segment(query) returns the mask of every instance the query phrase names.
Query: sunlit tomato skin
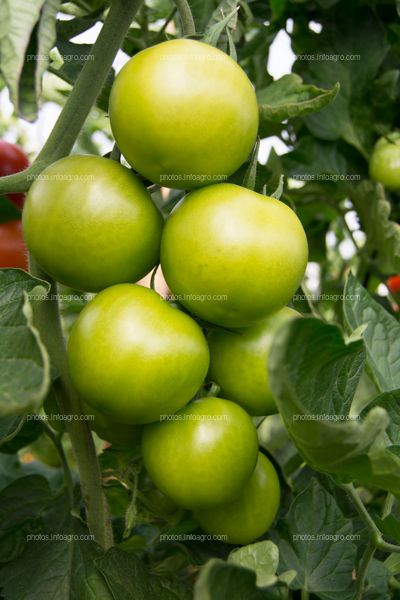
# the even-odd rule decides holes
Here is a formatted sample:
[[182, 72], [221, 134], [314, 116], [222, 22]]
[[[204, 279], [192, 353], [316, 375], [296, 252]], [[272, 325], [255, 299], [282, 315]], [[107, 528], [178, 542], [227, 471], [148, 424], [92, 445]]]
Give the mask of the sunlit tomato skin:
[[117, 422], [132, 424], [146, 423], [160, 419], [160, 415], [172, 413], [183, 407], [195, 394], [203, 382], [209, 366], [209, 353], [207, 343], [201, 330], [194, 320], [162, 299], [156, 292], [135, 284], [121, 284], [103, 290], [83, 309], [72, 329], [68, 345], [68, 362], [72, 382], [84, 402]]
[[235, 403], [219, 398], [203, 398], [187, 405], [170, 419], [145, 426], [142, 435], [142, 448], [144, 464], [152, 480], [161, 491], [180, 506], [190, 509], [211, 507], [227, 502], [236, 496], [249, 479], [257, 461], [258, 443], [256, 430], [249, 415]]
[[226, 536], [224, 540], [232, 544], [245, 545], [254, 541], [268, 530], [274, 521], [279, 507], [280, 497], [280, 485], [278, 477], [272, 464], [263, 454], [259, 453], [256, 467], [250, 479], [235, 499], [231, 502], [209, 510], [195, 511], [194, 516], [204, 530], [211, 535], [220, 536]]
[[238, 403], [250, 414], [255, 416], [268, 415], [278, 412], [269, 384], [268, 363], [271, 345], [275, 334], [281, 325], [289, 320], [300, 316], [298, 312], [288, 307], [285, 307], [265, 320], [248, 328], [234, 332], [220, 329], [211, 331], [208, 338], [210, 353], [210, 361], [209, 378], [220, 386], [222, 396]]
[[387, 285], [390, 291], [394, 294], [398, 294], [400, 291], [400, 275], [390, 277], [387, 281]]
[[371, 178], [376, 181], [380, 182], [386, 187], [391, 190], [400, 190], [400, 133], [394, 132], [385, 137], [379, 139], [375, 147], [371, 156], [369, 165]]
[[72, 288], [85, 291], [96, 292], [113, 284], [137, 281], [152, 269], [158, 260], [161, 231], [163, 226], [163, 220], [145, 187], [130, 170], [111, 160], [95, 156], [71, 156], [58, 161], [46, 169], [33, 184], [28, 193], [23, 212], [23, 228], [25, 240], [30, 251], [42, 268], [56, 280]]
[[123, 448], [127, 448], [138, 445], [140, 442], [141, 431], [142, 427], [139, 425], [135, 425], [124, 423], [118, 423], [109, 418], [107, 415], [83, 403], [82, 404], [83, 412], [89, 417], [88, 422], [91, 429], [103, 440], [108, 442], [114, 446], [117, 446]]
[[115, 80], [110, 97], [109, 111], [112, 130], [118, 145], [125, 157], [134, 169], [152, 181], [167, 187], [189, 189], [222, 180], [235, 171], [246, 159], [255, 143], [258, 127], [258, 105], [253, 87], [245, 73], [235, 61], [218, 49], [202, 42], [186, 39], [166, 41], [137, 53], [123, 68]]
[[165, 225], [161, 245], [161, 265], [166, 280], [176, 299], [190, 311], [207, 321], [230, 328], [246, 327], [256, 323], [287, 304], [301, 281], [307, 264], [308, 248], [305, 232], [296, 214], [284, 203], [233, 184], [215, 184], [190, 193], [173, 211]]
[[27, 250], [23, 239], [20, 220], [14, 220], [0, 224], [0, 268], [18, 268], [27, 270], [28, 266], [28, 259]]
[[[29, 165], [29, 159], [19, 146], [0, 139], [0, 177], [6, 176], [25, 170]], [[14, 204], [21, 209], [24, 203], [25, 198], [25, 194], [21, 193], [8, 193], [7, 198]]]

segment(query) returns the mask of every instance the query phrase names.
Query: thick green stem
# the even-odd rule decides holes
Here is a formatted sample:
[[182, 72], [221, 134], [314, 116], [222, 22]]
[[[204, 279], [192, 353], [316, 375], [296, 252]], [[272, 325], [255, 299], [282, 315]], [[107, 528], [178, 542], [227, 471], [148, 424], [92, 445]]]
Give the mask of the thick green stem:
[[100, 33], [91, 51], [90, 60], [86, 61], [59, 117], [47, 141], [36, 159], [27, 170], [7, 177], [0, 178], [0, 194], [7, 192], [22, 192], [27, 191], [37, 175], [41, 173], [44, 168], [61, 158], [69, 155], [81, 129], [94, 103], [104, 84], [115, 57], [125, 37], [134, 16], [144, 0], [112, 0], [111, 8]]
[[363, 593], [365, 585], [367, 575], [370, 564], [376, 550], [376, 548], [372, 540], [370, 540], [367, 545], [364, 552], [361, 560], [359, 569], [357, 573], [357, 578], [356, 589], [355, 593], [354, 600], [362, 600]]
[[101, 471], [97, 457], [92, 435], [87, 421], [79, 418], [82, 413], [79, 399], [70, 381], [67, 366], [65, 344], [62, 331], [57, 296], [57, 288], [55, 282], [44, 273], [31, 257], [30, 264], [30, 272], [37, 277], [50, 283], [51, 289], [48, 298], [35, 306], [35, 320], [43, 341], [50, 356], [51, 362], [58, 375], [54, 387], [61, 413], [67, 415], [73, 415], [72, 420], [66, 420], [66, 427], [69, 434], [79, 470], [82, 493], [86, 509], [88, 527], [96, 542], [104, 548], [109, 548], [113, 543], [113, 537], [107, 502], [103, 491]]
[[61, 440], [60, 438], [45, 421], [41, 421], [42, 427], [45, 433], [50, 439], [54, 445], [56, 449], [60, 459], [62, 466], [64, 474], [64, 480], [68, 493], [70, 502], [70, 506], [73, 507], [74, 501], [73, 482], [70, 469], [68, 463]]
[[400, 546], [388, 543], [383, 540], [382, 534], [375, 522], [370, 515], [360, 498], [352, 484], [342, 484], [340, 486], [346, 493], [359, 514], [360, 517], [370, 532], [372, 542], [375, 548], [387, 552], [400, 553]]
[[196, 32], [195, 25], [192, 13], [189, 4], [186, 0], [174, 0], [179, 13], [182, 25], [182, 31], [185, 36], [193, 36]]

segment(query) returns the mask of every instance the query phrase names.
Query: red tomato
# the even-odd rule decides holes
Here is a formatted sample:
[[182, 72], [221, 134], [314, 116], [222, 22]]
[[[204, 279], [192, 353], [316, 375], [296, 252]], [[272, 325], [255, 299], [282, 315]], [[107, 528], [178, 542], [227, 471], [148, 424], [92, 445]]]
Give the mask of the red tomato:
[[400, 275], [396, 275], [387, 279], [387, 286], [392, 293], [396, 294], [400, 292]]
[[15, 220], [0, 224], [0, 268], [19, 268], [27, 270], [28, 266], [28, 256], [26, 247], [23, 240], [20, 220]]
[[[19, 172], [25, 169], [29, 166], [29, 162], [28, 158], [22, 150], [16, 145], [8, 142], [4, 140], [0, 140], [0, 177], [5, 176]], [[11, 193], [7, 195], [8, 199], [19, 208], [22, 208], [25, 198], [25, 193]]]

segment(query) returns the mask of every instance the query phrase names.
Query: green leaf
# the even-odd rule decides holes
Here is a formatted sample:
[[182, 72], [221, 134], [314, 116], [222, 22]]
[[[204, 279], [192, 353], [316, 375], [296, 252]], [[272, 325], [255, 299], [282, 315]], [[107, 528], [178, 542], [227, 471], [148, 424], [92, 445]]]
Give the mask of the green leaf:
[[150, 599], [169, 600], [189, 600], [190, 596], [189, 591], [184, 588], [178, 583], [171, 583], [167, 580], [149, 574], [144, 564], [132, 553], [128, 554], [116, 548], [113, 548], [102, 557], [95, 561], [96, 567], [103, 577], [111, 593], [110, 600], [114, 598], [129, 600], [146, 600]]
[[376, 184], [370, 181], [363, 181], [351, 191], [351, 199], [359, 216], [362, 229], [366, 233], [367, 237], [366, 249], [371, 253], [375, 251], [377, 254], [377, 261], [382, 272], [389, 275], [400, 272], [400, 226], [395, 222], [390, 220], [391, 206], [385, 196], [385, 190], [381, 184]]
[[[329, 87], [340, 81], [341, 89], [335, 102], [321, 112], [306, 117], [306, 125], [313, 135], [323, 140], [336, 140], [341, 138], [358, 150], [367, 159], [373, 138], [371, 125], [376, 119], [371, 107], [371, 103], [365, 101], [372, 96], [368, 90], [377, 74], [380, 66], [384, 60], [389, 48], [385, 29], [374, 11], [365, 6], [361, 7], [356, 4], [349, 5], [342, 2], [336, 11], [330, 25], [324, 26], [322, 32], [317, 36], [310, 34], [308, 46], [305, 53], [301, 41], [298, 49], [296, 42], [296, 35], [293, 43], [294, 51], [303, 57], [295, 63], [294, 67], [304, 79], [317, 86]], [[306, 59], [309, 53], [314, 59]]]
[[354, 596], [354, 583], [352, 579], [352, 572], [356, 563], [356, 545], [345, 537], [353, 534], [352, 521], [344, 517], [335, 500], [314, 478], [307, 488], [295, 498], [286, 517], [278, 526], [279, 534], [280, 571], [295, 570], [297, 574], [289, 588], [296, 590], [301, 589], [309, 593], [313, 593], [323, 600], [351, 600]]
[[24, 118], [31, 121], [36, 118], [43, 74], [49, 63], [49, 52], [54, 45], [56, 34], [55, 24], [57, 13], [61, 4], [61, 0], [34, 0], [27, 2], [20, 0], [4, 0], [0, 7], [0, 21], [3, 26], [0, 31], [0, 69], [10, 91], [10, 96], [17, 113]]
[[297, 117], [306, 115], [313, 112], [318, 111], [325, 107], [333, 101], [338, 93], [339, 89], [339, 84], [335, 84], [333, 88], [328, 90], [319, 88], [314, 85], [304, 84], [300, 76], [292, 73], [284, 76], [267, 87], [262, 89], [257, 92], [257, 96], [259, 104], [260, 118], [261, 124], [269, 121], [278, 122]]
[[38, 438], [42, 432], [42, 428], [39, 421], [35, 420], [26, 421], [24, 416], [13, 416], [0, 418], [0, 452], [5, 453], [13, 453], [28, 445]]
[[234, 8], [225, 16], [225, 13], [222, 8], [217, 10], [221, 10], [221, 18], [214, 23], [215, 19], [212, 19], [210, 24], [208, 25], [203, 37], [203, 42], [207, 43], [213, 46], [217, 46], [222, 33], [228, 28], [233, 29], [236, 27], [237, 19], [237, 12], [238, 10], [237, 5], [239, 0], [229, 1], [231, 0], [227, 0], [221, 4], [232, 9], [230, 5], [234, 4]]
[[298, 180], [309, 181], [316, 181], [320, 180], [325, 183], [324, 179], [318, 176], [329, 175], [335, 175], [338, 177], [347, 173], [347, 163], [344, 157], [340, 152], [337, 143], [319, 141], [313, 137], [307, 135], [300, 138], [292, 151], [282, 156], [282, 160], [285, 172], [288, 176]]
[[366, 348], [368, 362], [379, 390], [383, 392], [400, 389], [400, 324], [381, 305], [376, 302], [354, 276], [350, 273], [344, 289], [344, 314], [348, 325], [352, 332], [364, 324], [368, 325], [362, 335]]
[[33, 324], [32, 308], [29, 297], [30, 293], [46, 298], [49, 287], [47, 283], [32, 277], [23, 271], [15, 269], [1, 269], [0, 275], [0, 417], [22, 414], [36, 411], [40, 406], [48, 390], [50, 382], [50, 368], [48, 355], [40, 340], [39, 334]]
[[315, 319], [303, 318], [283, 326], [276, 335], [270, 355], [269, 367], [271, 388], [290, 437], [307, 463], [315, 470], [331, 474], [340, 481], [357, 481], [376, 486], [400, 496], [400, 457], [394, 452], [385, 432], [389, 424], [389, 415], [381, 406], [375, 406], [360, 420], [348, 417], [350, 405], [364, 366], [365, 355], [362, 341], [357, 341], [345, 344], [338, 328]]
[[236, 549], [229, 554], [228, 559], [228, 563], [232, 563], [250, 569], [256, 573], [256, 582], [257, 586], [261, 587], [273, 585], [277, 580], [276, 574], [279, 562], [279, 552], [278, 548], [273, 542], [265, 540]]
[[27, 2], [24, 0], [4, 0], [0, 5], [0, 69], [6, 83], [9, 88], [11, 99], [17, 112], [19, 112], [19, 82], [25, 62], [25, 54], [28, 48], [29, 41], [33, 30], [40, 17], [40, 12], [46, 0], [34, 0]]
[[202, 568], [196, 583], [194, 593], [194, 600], [220, 600], [227, 597], [231, 600], [242, 600], [246, 598], [253, 600], [268, 600], [272, 598], [268, 591], [263, 591], [257, 588], [256, 583], [256, 576], [254, 571], [240, 567], [232, 563], [227, 563], [222, 560], [214, 558], [208, 561]]
[[258, 138], [252, 152], [248, 166], [245, 175], [243, 179], [242, 186], [254, 191], [256, 183], [256, 179], [258, 162], [258, 157], [260, 142], [260, 138]]
[[284, 179], [285, 177], [282, 173], [280, 176], [278, 185], [275, 191], [270, 194], [270, 196], [274, 198], [279, 199], [281, 198], [283, 191], [284, 183]]

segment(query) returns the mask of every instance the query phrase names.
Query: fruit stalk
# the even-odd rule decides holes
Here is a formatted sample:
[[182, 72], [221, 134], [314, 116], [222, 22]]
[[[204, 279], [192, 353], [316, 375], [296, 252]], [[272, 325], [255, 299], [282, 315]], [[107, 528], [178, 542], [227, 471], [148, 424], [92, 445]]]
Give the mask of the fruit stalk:
[[186, 0], [175, 0], [176, 5], [179, 13], [182, 25], [182, 31], [185, 36], [191, 36], [195, 35], [196, 31], [193, 16], [189, 4]]

